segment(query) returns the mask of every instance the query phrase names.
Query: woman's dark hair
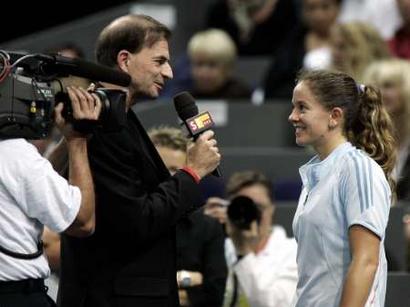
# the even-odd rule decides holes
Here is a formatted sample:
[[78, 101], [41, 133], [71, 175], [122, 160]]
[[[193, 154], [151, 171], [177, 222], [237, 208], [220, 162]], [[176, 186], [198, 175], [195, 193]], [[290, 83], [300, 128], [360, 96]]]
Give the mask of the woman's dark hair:
[[361, 84], [357, 84], [353, 78], [346, 74], [341, 72], [321, 70], [314, 71], [301, 71], [297, 79], [298, 82], [304, 81], [313, 94], [328, 111], [335, 107], [341, 107], [344, 111], [345, 117], [343, 130], [348, 140], [355, 146], [363, 150], [381, 166], [393, 192], [396, 184], [391, 176], [396, 161], [396, 156], [395, 143], [393, 135], [393, 126], [389, 116], [382, 103], [381, 94], [377, 88]]
[[126, 15], [115, 20], [102, 30], [97, 40], [96, 47], [96, 58], [98, 63], [111, 67], [115, 67], [117, 64], [117, 56], [119, 51], [126, 50], [132, 53], [137, 53], [144, 47], [150, 47], [160, 40], [163, 39], [167, 40], [170, 38], [171, 34], [170, 30], [164, 25], [151, 17], [146, 15]]

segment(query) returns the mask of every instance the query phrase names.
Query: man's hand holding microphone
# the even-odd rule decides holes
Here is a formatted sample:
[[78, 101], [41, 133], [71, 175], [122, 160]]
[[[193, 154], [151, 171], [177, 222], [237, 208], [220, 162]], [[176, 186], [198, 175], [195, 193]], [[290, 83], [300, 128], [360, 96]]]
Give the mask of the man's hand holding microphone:
[[217, 142], [214, 138], [214, 133], [211, 129], [201, 134], [195, 142], [188, 148], [187, 155], [187, 166], [195, 171], [198, 176], [202, 178], [209, 174], [216, 169], [220, 162], [221, 156], [219, 150], [217, 146]]
[[209, 112], [199, 113], [193, 97], [187, 92], [178, 93], [174, 98], [174, 104], [178, 115], [187, 129], [189, 136], [193, 138], [194, 143], [188, 148], [187, 155], [187, 167], [193, 171], [200, 179], [211, 173], [216, 176], [221, 176], [218, 168], [221, 158], [217, 145], [217, 141], [214, 139], [215, 134], [211, 129], [214, 124], [210, 115]]

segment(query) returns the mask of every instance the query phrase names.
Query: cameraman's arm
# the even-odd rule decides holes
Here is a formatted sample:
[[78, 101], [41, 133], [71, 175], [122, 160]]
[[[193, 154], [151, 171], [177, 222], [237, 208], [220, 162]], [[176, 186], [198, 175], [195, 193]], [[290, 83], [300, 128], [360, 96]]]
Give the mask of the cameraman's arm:
[[67, 143], [69, 162], [69, 183], [80, 188], [81, 194], [81, 206], [74, 221], [65, 232], [70, 235], [81, 237], [90, 235], [93, 233], [95, 225], [95, 204], [93, 183], [88, 161], [87, 147], [86, 138], [75, 138], [67, 141]]
[[68, 166], [68, 155], [66, 139], [64, 138], [63, 137], [52, 151], [47, 157], [56, 172], [58, 172], [61, 176], [65, 176], [67, 172]]
[[[88, 159], [87, 146], [87, 136], [73, 130], [70, 124], [65, 121], [61, 114], [63, 105], [59, 104], [56, 108], [56, 124], [63, 134], [66, 140], [67, 146], [69, 165], [69, 183], [76, 186], [81, 190], [81, 206], [73, 223], [65, 231], [67, 234], [80, 237], [87, 236], [93, 233], [95, 225], [95, 203], [93, 183]], [[72, 103], [74, 119], [79, 120], [84, 119], [97, 120], [101, 109], [101, 103], [96, 95], [88, 93], [85, 90], [68, 87], [67, 90]]]

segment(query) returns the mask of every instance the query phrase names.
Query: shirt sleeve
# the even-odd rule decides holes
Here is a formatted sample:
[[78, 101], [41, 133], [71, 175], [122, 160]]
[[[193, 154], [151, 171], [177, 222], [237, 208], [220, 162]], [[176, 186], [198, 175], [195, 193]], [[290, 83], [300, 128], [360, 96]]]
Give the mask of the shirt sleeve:
[[341, 178], [340, 195], [343, 202], [347, 224], [349, 228], [354, 225], [360, 225], [368, 229], [377, 235], [380, 239], [384, 238], [386, 228], [388, 220], [389, 210], [391, 202], [391, 193], [390, 188], [383, 171], [378, 164], [362, 153], [351, 153], [343, 167]]
[[67, 229], [71, 225], [78, 213], [81, 202], [81, 194], [79, 188], [69, 184], [67, 180], [54, 171], [52, 165], [35, 150], [35, 148], [28, 144], [30, 147], [23, 153], [21, 158], [17, 164], [13, 173], [18, 180], [18, 186], [16, 195], [14, 195], [19, 206], [28, 216], [39, 221], [55, 232], [61, 232]]

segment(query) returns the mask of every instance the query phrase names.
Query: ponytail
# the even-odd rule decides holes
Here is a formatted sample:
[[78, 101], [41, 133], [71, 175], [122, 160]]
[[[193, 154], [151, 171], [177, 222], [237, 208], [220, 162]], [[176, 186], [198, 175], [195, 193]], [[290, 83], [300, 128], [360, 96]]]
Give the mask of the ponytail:
[[347, 137], [350, 142], [358, 148], [363, 150], [380, 165], [384, 172], [392, 190], [395, 191], [395, 182], [391, 175], [396, 162], [395, 140], [393, 134], [393, 126], [390, 118], [382, 103], [381, 94], [379, 90], [371, 86], [361, 86], [357, 86], [359, 95], [359, 102], [357, 112], [355, 118], [347, 127]]

